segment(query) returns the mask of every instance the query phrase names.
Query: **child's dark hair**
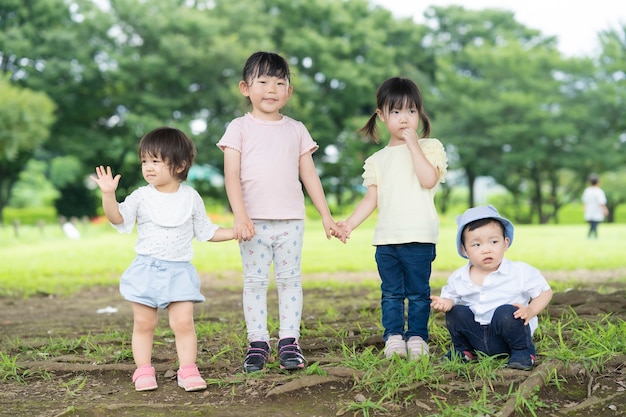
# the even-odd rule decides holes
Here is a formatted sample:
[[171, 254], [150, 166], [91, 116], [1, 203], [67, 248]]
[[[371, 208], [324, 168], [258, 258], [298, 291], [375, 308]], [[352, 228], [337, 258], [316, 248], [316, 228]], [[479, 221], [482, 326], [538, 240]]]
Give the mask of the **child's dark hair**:
[[[430, 133], [430, 121], [423, 107], [423, 100], [422, 95], [418, 87], [412, 80], [401, 77], [393, 77], [382, 83], [378, 88], [376, 93], [377, 103], [377, 109], [383, 112], [389, 111], [393, 109], [401, 109], [407, 107], [415, 107], [418, 113], [422, 126], [421, 137], [428, 137]], [[372, 139], [374, 142], [379, 143], [377, 124], [377, 113], [375, 112], [368, 120], [366, 124], [357, 132]]]
[[465, 244], [464, 237], [465, 232], [472, 231], [486, 225], [493, 223], [499, 225], [502, 231], [503, 237], [507, 238], [506, 237], [506, 230], [504, 224], [498, 220], [494, 218], [483, 218], [472, 221], [465, 226], [461, 235], [461, 244], [463, 245]]
[[264, 76], [276, 77], [290, 81], [290, 70], [287, 61], [281, 56], [275, 53], [259, 51], [254, 53], [247, 59], [242, 72], [242, 80], [247, 83], [256, 78]]
[[168, 127], [159, 127], [147, 133], [141, 140], [138, 147], [138, 154], [141, 160], [147, 157], [156, 157], [162, 159], [165, 163], [169, 165], [171, 174], [176, 177], [181, 181], [186, 180], [190, 169], [195, 159], [196, 151], [194, 143], [179, 129]]

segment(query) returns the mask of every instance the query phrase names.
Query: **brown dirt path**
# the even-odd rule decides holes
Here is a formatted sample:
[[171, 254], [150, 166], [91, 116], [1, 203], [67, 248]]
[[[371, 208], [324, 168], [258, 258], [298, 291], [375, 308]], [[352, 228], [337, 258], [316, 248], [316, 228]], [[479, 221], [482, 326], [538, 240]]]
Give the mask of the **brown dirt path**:
[[[352, 389], [359, 372], [333, 365], [341, 358], [332, 356], [339, 342], [336, 335], [330, 334], [326, 337], [303, 341], [303, 348], [310, 363], [318, 362], [326, 367], [326, 375], [285, 374], [274, 368], [259, 377], [247, 377], [241, 373], [240, 362], [244, 347], [242, 342], [241, 351], [222, 352], [225, 346], [221, 337], [199, 340], [199, 354], [203, 359], [201, 370], [206, 379], [213, 382], [205, 392], [187, 393], [178, 388], [173, 377], [176, 357], [172, 340], [158, 336], [154, 352], [155, 366], [158, 370], [159, 390], [147, 393], [135, 392], [129, 378], [134, 368], [131, 358], [116, 362], [97, 363], [84, 347], [68, 348], [66, 355], [25, 360], [19, 366], [50, 377], [28, 378], [24, 384], [9, 380], [0, 383], [0, 416], [82, 417], [215, 415], [220, 416], [327, 416], [342, 415], [344, 405], [361, 397]], [[26, 299], [0, 298], [0, 352], [21, 352], [26, 356], [33, 350], [66, 340], [103, 334], [130, 333], [132, 318], [130, 307], [119, 295], [117, 288], [94, 288], [69, 297], [46, 295]], [[555, 294], [548, 313], [555, 318], [571, 307], [580, 315], [593, 316], [610, 312], [623, 320], [626, 316], [626, 270], [620, 271], [582, 271], [545, 273], [549, 280], [574, 280], [582, 283], [579, 289]], [[357, 286], [341, 293], [318, 284], [307, 290], [307, 282], [340, 281], [357, 283], [365, 281], [378, 282], [374, 273], [309, 274], [304, 281], [307, 302], [305, 324], [313, 326], [318, 315], [316, 309], [332, 304], [338, 311], [337, 328], [354, 326], [349, 313], [361, 309], [376, 310], [379, 296]], [[196, 306], [197, 325], [225, 322], [232, 323], [232, 331], [245, 335], [241, 322], [241, 290], [239, 273], [203, 277], [203, 289], [208, 301]], [[608, 366], [604, 375], [588, 375], [580, 368], [572, 368], [580, 377], [577, 389], [589, 390], [592, 395], [606, 388], [607, 396], [622, 393], [626, 385], [626, 372], [620, 362]], [[427, 391], [425, 397], [417, 399], [409, 409], [391, 410], [391, 415], [403, 416], [434, 413], [436, 409]], [[561, 401], [564, 407], [578, 407], [581, 403], [564, 397]], [[511, 379], [526, 378], [526, 374], [509, 370]], [[381, 346], [381, 338], [371, 337], [365, 344]], [[626, 415], [626, 405], [612, 414], [594, 415]], [[116, 313], [97, 313], [106, 308], [116, 308]], [[100, 346], [94, 345], [89, 348], [95, 352]], [[376, 322], [361, 325], [376, 326]], [[348, 331], [346, 342], [352, 337]], [[582, 414], [590, 408], [582, 408]]]

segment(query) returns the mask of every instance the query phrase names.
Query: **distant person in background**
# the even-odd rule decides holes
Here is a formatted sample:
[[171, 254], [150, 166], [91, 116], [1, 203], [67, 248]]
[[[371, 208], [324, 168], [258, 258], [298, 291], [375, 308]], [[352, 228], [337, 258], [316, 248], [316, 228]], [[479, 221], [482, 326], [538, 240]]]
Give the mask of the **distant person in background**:
[[598, 175], [591, 175], [589, 179], [590, 184], [584, 191], [582, 197], [582, 201], [584, 209], [584, 218], [589, 224], [588, 238], [598, 238], [598, 226], [608, 215], [608, 209], [606, 205], [607, 201], [604, 191], [600, 187], [600, 181]]
[[157, 388], [155, 369], [151, 364], [151, 357], [154, 332], [158, 322], [158, 308], [167, 309], [170, 326], [174, 333], [179, 365], [177, 380], [179, 386], [187, 391], [205, 390], [207, 386], [196, 365], [197, 343], [193, 315], [193, 303], [205, 301], [205, 297], [200, 293], [200, 281], [196, 270], [191, 261], [193, 255], [192, 240], [217, 242], [235, 239], [233, 228], [220, 228], [211, 222], [207, 215], [204, 203], [197, 191], [187, 185], [181, 184], [186, 179], [196, 154], [195, 146], [187, 136], [178, 129], [163, 127], [152, 130], [141, 139], [138, 149], [143, 177], [148, 184], [135, 190], [119, 204], [116, 199], [115, 192], [119, 184], [120, 174], [113, 176], [111, 168], [102, 166], [96, 167], [96, 176], [89, 177], [99, 186], [102, 193], [102, 207], [109, 222], [121, 233], [130, 233], [136, 223], [138, 238], [135, 248], [136, 258], [123, 274], [120, 281], [120, 291], [123, 297], [132, 303], [134, 319], [132, 338], [132, 352], [137, 367], [132, 378], [136, 391], [149, 391]]

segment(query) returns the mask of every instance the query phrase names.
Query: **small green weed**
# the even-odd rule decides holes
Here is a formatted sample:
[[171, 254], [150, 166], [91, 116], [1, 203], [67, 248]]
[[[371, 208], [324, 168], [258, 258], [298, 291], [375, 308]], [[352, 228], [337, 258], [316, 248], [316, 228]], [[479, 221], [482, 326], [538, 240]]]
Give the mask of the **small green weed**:
[[9, 356], [1, 352], [0, 353], [0, 379], [4, 382], [8, 381], [13, 380], [19, 383], [25, 383], [26, 378], [32, 375], [32, 372], [28, 370], [24, 370], [17, 364], [18, 356]]
[[359, 412], [362, 413], [363, 417], [369, 417], [372, 411], [388, 412], [388, 410], [381, 404], [382, 400], [375, 402], [370, 399], [362, 398], [362, 400], [358, 402], [356, 401], [351, 402], [346, 408], [345, 411], [350, 411], [354, 412], [355, 417]]
[[66, 391], [66, 395], [72, 397], [76, 397], [79, 391], [83, 389], [87, 381], [87, 377], [77, 377], [70, 380], [63, 384]]
[[[515, 391], [515, 410], [522, 415], [531, 415], [534, 417], [538, 417], [537, 411], [542, 408], [546, 408], [549, 406], [541, 400], [538, 395], [539, 387], [535, 387], [533, 393], [529, 396], [522, 396], [519, 392]], [[513, 394], [510, 390], [509, 395]]]
[[326, 376], [327, 372], [320, 366], [319, 362], [313, 362], [315, 363], [308, 364], [306, 368], [305, 369], [305, 373], [308, 375], [313, 375]]
[[432, 398], [440, 411], [436, 414], [431, 414], [426, 417], [488, 417], [494, 415], [496, 410], [495, 405], [496, 401], [494, 401], [498, 395], [493, 393], [487, 386], [483, 386], [479, 393], [468, 402], [461, 405], [455, 403], [444, 401], [436, 395], [433, 395]]

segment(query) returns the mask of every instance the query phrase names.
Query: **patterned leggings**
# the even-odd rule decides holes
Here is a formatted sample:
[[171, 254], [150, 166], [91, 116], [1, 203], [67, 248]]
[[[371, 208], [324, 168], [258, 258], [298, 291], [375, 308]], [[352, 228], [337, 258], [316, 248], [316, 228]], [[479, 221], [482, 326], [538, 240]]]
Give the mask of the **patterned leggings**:
[[241, 241], [240, 246], [244, 276], [243, 301], [243, 307], [249, 341], [269, 341], [270, 338], [267, 325], [267, 292], [270, 279], [270, 273], [272, 262], [274, 265], [274, 276], [278, 292], [279, 306], [279, 338], [292, 337], [299, 338], [303, 299], [301, 283], [301, 258], [304, 228], [304, 220], [255, 220], [255, 234], [251, 241]]

